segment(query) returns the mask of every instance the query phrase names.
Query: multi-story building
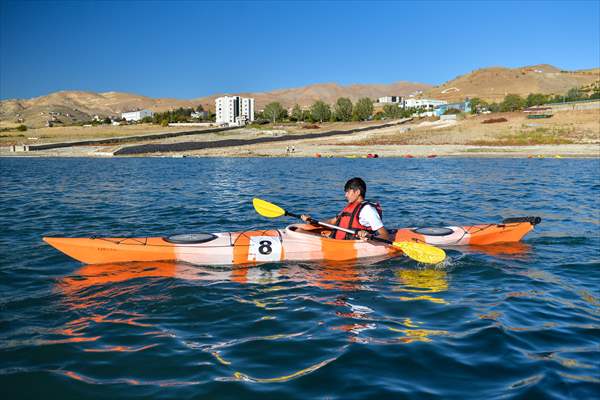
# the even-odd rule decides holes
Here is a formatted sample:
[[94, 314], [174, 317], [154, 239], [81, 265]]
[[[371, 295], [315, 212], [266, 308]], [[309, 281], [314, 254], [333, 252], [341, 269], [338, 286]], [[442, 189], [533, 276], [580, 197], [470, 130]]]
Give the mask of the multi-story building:
[[401, 103], [402, 101], [402, 97], [400, 96], [385, 96], [383, 97], [379, 97], [378, 99], [378, 103]]
[[216, 115], [216, 124], [226, 124], [232, 126], [240, 126], [250, 122], [254, 121], [255, 100], [252, 98], [243, 98], [239, 96], [225, 96], [217, 98], [215, 101]]
[[147, 117], [151, 117], [153, 116], [153, 112], [149, 110], [137, 110], [139, 111], [135, 111], [125, 112], [120, 115], [124, 119], [128, 121], [139, 121], [144, 118]]

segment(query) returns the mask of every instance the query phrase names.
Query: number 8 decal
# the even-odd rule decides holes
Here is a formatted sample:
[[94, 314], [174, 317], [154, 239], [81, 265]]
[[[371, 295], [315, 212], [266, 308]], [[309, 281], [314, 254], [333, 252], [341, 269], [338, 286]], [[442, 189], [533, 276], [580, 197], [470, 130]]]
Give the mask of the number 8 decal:
[[259, 251], [260, 254], [267, 255], [271, 253], [272, 251], [272, 242], [268, 240], [263, 240], [258, 243], [260, 244]]
[[282, 247], [280, 237], [264, 236], [255, 236], [250, 238], [248, 257], [248, 261], [281, 261]]

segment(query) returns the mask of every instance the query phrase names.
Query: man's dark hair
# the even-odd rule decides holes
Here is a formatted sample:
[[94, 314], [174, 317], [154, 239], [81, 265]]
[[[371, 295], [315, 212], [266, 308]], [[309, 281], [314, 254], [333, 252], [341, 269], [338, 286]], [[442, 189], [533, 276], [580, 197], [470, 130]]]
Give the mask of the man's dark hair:
[[344, 191], [348, 191], [349, 189], [358, 190], [359, 190], [362, 197], [364, 198], [366, 194], [366, 190], [367, 190], [366, 184], [362, 179], [358, 177], [355, 177], [347, 181], [344, 187]]

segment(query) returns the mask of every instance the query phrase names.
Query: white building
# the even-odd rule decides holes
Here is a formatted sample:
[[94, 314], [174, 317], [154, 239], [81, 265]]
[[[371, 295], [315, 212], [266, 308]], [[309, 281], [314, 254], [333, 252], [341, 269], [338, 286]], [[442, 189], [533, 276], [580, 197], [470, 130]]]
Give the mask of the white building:
[[195, 111], [190, 114], [191, 118], [202, 119], [206, 119], [208, 116], [208, 112], [206, 111]]
[[401, 103], [402, 101], [402, 97], [398, 96], [386, 96], [378, 98], [378, 103]]
[[147, 117], [151, 117], [153, 116], [153, 112], [149, 110], [139, 110], [137, 111], [125, 112], [121, 114], [122, 118], [128, 121], [139, 121], [144, 118]]
[[423, 99], [407, 98], [402, 103], [403, 108], [419, 108], [425, 110], [432, 110], [441, 105], [447, 104], [447, 101], [441, 100], [427, 99]]
[[239, 96], [225, 96], [217, 98], [215, 101], [216, 109], [216, 124], [226, 124], [232, 126], [240, 126], [250, 122], [254, 121], [255, 101], [253, 98], [243, 98]]

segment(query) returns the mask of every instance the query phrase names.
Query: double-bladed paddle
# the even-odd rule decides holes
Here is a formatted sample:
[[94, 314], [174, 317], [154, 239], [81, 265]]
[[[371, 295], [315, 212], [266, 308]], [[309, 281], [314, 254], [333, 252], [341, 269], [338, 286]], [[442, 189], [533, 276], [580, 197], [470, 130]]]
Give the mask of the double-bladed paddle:
[[[424, 243], [407, 241], [400, 242], [396, 242], [370, 235], [369, 240], [371, 240], [385, 243], [403, 251], [405, 255], [412, 259], [421, 263], [432, 264], [437, 264], [445, 260], [446, 255], [444, 250]], [[289, 212], [274, 204], [258, 198], [253, 198], [253, 204], [256, 212], [261, 215], [268, 218], [275, 218], [283, 216], [288, 216], [301, 219], [300, 215]], [[344, 228], [315, 220], [311, 218], [308, 222], [314, 225], [318, 225], [332, 229], [340, 230], [351, 234], [356, 235], [358, 231]]]

